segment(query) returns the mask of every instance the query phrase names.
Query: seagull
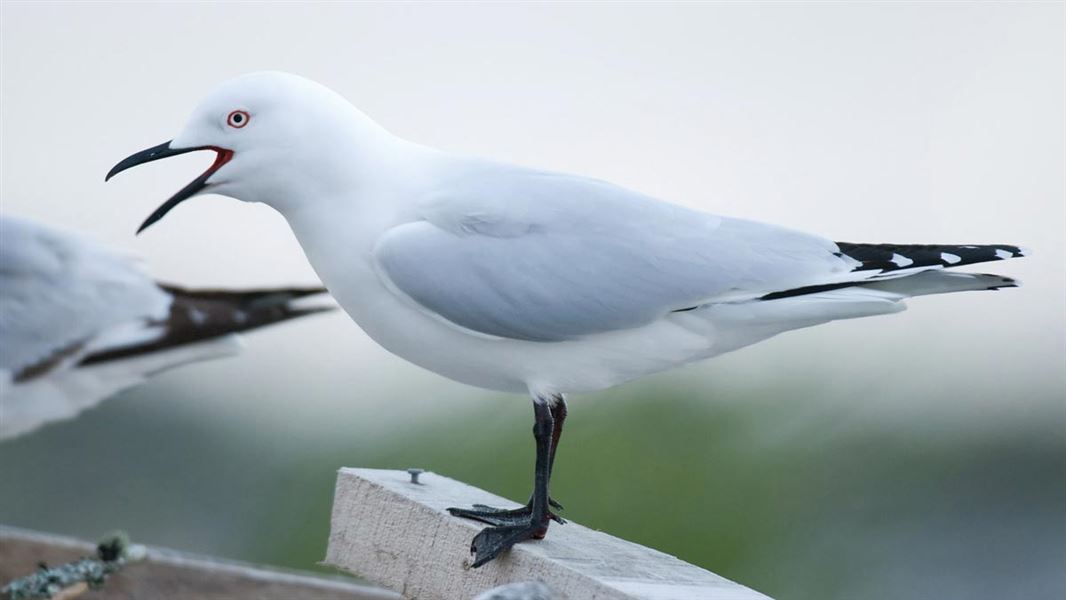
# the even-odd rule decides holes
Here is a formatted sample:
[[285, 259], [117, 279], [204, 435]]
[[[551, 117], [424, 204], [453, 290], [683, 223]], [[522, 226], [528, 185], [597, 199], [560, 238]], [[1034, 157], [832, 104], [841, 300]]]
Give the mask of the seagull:
[[525, 506], [508, 510], [484, 506], [451, 508], [450, 513], [488, 524], [472, 539], [473, 567], [482, 566], [521, 541], [543, 538], [561, 507], [549, 495], [549, 482], [567, 411], [566, 394], [602, 390], [646, 375], [723, 354], [788, 331], [837, 320], [899, 312], [909, 297], [970, 290], [993, 290], [1017, 285], [1006, 276], [949, 271], [945, 268], [1023, 256], [1025, 251], [1014, 245], [931, 245], [846, 243], [767, 224], [695, 211], [591, 178], [521, 167], [432, 149], [394, 136], [329, 88], [292, 74], [260, 71], [223, 82], [199, 103], [176, 138], [120, 160], [106, 178], [137, 165], [194, 151], [214, 151], [214, 164], [148, 216], [138, 233], [193, 196], [212, 193], [271, 206], [285, 217], [316, 272], [347, 313], [375, 342], [408, 361], [456, 381], [491, 390], [527, 394], [532, 398], [536, 455], [532, 496]]
[[235, 354], [242, 345], [234, 334], [333, 308], [298, 300], [324, 293], [323, 288], [293, 288], [234, 291], [218, 290], [193, 290], [155, 281], [141, 270], [134, 259], [90, 240], [19, 217], [0, 215], [0, 434], [0, 441], [26, 434], [50, 422], [68, 419], [158, 372], [187, 363]]

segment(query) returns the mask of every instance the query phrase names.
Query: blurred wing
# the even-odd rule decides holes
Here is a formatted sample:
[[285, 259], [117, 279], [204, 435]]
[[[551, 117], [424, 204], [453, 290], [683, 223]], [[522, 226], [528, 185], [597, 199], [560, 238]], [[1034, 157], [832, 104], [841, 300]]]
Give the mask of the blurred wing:
[[235, 336], [223, 336], [195, 344], [182, 345], [162, 351], [133, 356], [124, 359], [79, 366], [75, 368], [57, 368], [37, 376], [28, 376], [17, 383], [0, 371], [0, 441], [29, 433], [49, 423], [73, 418], [118, 392], [141, 383], [150, 375], [181, 364], [234, 354], [240, 347], [240, 340]]
[[850, 272], [855, 263], [836, 254], [837, 245], [817, 237], [754, 222], [723, 218], [668, 204], [596, 180], [499, 167], [470, 174], [469, 183], [454, 182], [421, 205], [421, 220], [394, 227], [378, 241], [374, 253], [382, 272], [399, 291], [430, 312], [469, 330], [500, 337], [536, 341], [556, 341], [647, 324], [670, 313], [710, 302], [748, 299], [769, 292], [829, 280]]
[[0, 440], [23, 434], [52, 421], [70, 418], [121, 390], [139, 383], [152, 374], [181, 364], [231, 354], [239, 349], [239, 339], [233, 334], [332, 309], [320, 302], [324, 288], [283, 288], [240, 290], [193, 290], [158, 284], [138, 269], [131, 259], [73, 235], [61, 233], [24, 220], [0, 216], [0, 436]]
[[19, 374], [35, 368], [44, 368], [64, 358], [104, 346], [134, 343], [159, 334], [158, 329], [146, 329], [146, 323], [166, 317], [171, 298], [135, 266], [132, 259], [70, 234], [55, 231], [25, 220], [3, 215], [0, 220], [0, 368], [18, 378]]

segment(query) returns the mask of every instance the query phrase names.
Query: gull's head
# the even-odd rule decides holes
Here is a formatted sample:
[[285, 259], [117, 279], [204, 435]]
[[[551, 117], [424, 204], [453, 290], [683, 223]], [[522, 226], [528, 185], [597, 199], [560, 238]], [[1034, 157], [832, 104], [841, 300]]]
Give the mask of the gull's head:
[[184, 200], [203, 193], [214, 193], [248, 201], [276, 204], [333, 184], [350, 175], [352, 165], [345, 160], [360, 152], [352, 146], [383, 140], [388, 135], [340, 96], [322, 85], [297, 76], [278, 72], [262, 72], [244, 75], [222, 83], [200, 102], [178, 135], [172, 140], [129, 156], [113, 167], [106, 179], [131, 167], [171, 156], [197, 151], [214, 151], [215, 159], [209, 168], [156, 209], [138, 229], [138, 233], [157, 221]]

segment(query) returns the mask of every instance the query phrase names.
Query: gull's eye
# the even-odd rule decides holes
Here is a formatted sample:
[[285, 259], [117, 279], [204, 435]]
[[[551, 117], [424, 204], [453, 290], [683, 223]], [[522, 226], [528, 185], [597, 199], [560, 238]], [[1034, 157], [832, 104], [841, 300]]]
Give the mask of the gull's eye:
[[243, 128], [248, 123], [250, 116], [246, 111], [240, 110], [230, 112], [227, 118], [227, 124], [234, 128]]

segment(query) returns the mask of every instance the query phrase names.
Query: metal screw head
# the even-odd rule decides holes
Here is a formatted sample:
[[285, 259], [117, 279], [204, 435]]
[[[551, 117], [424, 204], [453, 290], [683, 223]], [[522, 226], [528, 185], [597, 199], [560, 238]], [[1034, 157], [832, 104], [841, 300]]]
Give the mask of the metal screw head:
[[419, 475], [425, 472], [423, 469], [417, 468], [408, 468], [407, 471], [411, 477], [410, 482], [414, 484], [419, 484]]

